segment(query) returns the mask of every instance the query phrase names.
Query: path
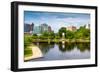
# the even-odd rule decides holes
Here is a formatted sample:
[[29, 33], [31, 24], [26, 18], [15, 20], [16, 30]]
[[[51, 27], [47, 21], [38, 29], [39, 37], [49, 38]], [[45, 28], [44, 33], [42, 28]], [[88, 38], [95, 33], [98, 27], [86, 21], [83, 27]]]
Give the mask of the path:
[[37, 58], [43, 57], [43, 55], [40, 49], [36, 46], [34, 47], [29, 47], [33, 49], [32, 50], [33, 55], [28, 57], [25, 57], [24, 60], [25, 61]]

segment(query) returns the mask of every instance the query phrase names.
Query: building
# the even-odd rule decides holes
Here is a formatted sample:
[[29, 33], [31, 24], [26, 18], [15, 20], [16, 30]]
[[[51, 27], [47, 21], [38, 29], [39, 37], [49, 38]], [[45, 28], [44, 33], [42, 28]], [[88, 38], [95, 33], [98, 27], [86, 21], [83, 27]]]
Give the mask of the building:
[[33, 33], [34, 24], [33, 23], [31, 24], [26, 24], [25, 22], [24, 27], [24, 33], [31, 34]]
[[48, 30], [48, 25], [44, 23], [45, 24], [41, 24], [41, 32], [49, 31]]
[[51, 26], [48, 26], [48, 25], [44, 23], [44, 24], [39, 25], [41, 26], [34, 26], [33, 33], [34, 34], [40, 35], [44, 32], [51, 32], [52, 31]]
[[33, 34], [41, 34], [42, 33], [41, 28], [41, 26], [35, 26], [33, 32]]
[[78, 29], [74, 26], [70, 26], [66, 28], [67, 30], [72, 31], [76, 31]]
[[30, 33], [33, 33], [34, 28], [34, 24], [32, 23], [30, 26]]
[[51, 26], [48, 26], [48, 32], [51, 32], [52, 31]]

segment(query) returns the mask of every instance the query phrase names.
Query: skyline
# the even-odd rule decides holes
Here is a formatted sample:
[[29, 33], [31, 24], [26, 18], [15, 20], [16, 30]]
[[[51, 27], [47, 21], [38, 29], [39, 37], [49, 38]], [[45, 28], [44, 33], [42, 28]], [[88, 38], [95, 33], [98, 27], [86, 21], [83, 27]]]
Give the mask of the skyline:
[[54, 29], [54, 32], [58, 32], [58, 31], [61, 27], [65, 27], [72, 26], [72, 25], [78, 28], [81, 26], [84, 26], [86, 24], [90, 24], [90, 14], [84, 13], [68, 13], [54, 12], [46, 12], [32, 11], [24, 11], [24, 23], [32, 24], [33, 23], [36, 25], [34, 26], [38, 26], [44, 23], [48, 24], [49, 27], [50, 25], [53, 31]]

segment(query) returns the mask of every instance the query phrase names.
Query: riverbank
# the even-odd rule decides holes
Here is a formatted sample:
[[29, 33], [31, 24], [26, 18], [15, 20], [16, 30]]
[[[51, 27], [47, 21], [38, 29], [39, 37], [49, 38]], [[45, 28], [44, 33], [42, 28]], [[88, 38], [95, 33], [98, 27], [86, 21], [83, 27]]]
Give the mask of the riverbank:
[[33, 55], [24, 55], [24, 61], [26, 61], [37, 58], [43, 57], [43, 55], [40, 49], [36, 46], [30, 46], [29, 49], [30, 47], [29, 51], [31, 48], [32, 54]]
[[39, 43], [44, 42], [53, 42], [58, 43], [62, 42], [73, 43], [89, 43], [90, 41], [91, 40], [81, 39], [42, 39], [44, 40], [38, 39], [33, 39], [33, 43], [36, 42], [41, 42]]

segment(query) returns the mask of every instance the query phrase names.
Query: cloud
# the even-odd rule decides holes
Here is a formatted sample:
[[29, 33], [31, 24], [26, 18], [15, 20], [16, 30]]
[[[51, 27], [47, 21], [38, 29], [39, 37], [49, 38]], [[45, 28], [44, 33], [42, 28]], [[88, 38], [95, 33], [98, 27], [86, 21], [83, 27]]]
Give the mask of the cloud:
[[57, 32], [59, 28], [60, 29], [62, 27], [66, 27], [71, 25], [75, 25], [77, 27], [82, 26], [80, 25], [86, 24], [90, 22], [90, 14], [78, 13], [66, 13], [52, 12], [38, 12], [34, 11], [36, 12], [32, 11], [26, 11], [24, 14], [25, 19], [24, 17], [25, 23], [32, 23], [32, 22], [37, 26], [43, 23], [47, 23], [48, 25], [52, 27], [53, 30]]

